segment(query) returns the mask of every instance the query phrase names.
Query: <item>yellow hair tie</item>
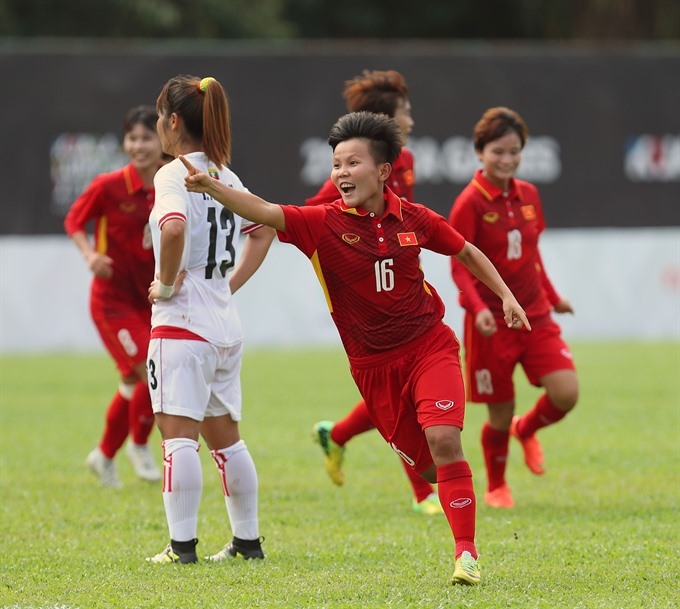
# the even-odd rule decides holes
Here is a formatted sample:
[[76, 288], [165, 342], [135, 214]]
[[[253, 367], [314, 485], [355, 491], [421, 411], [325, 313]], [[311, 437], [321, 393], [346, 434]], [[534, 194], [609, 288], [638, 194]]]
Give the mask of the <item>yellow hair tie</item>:
[[214, 81], [215, 81], [215, 78], [211, 77], [204, 77], [198, 84], [198, 89], [203, 92], [206, 92], [209, 82]]

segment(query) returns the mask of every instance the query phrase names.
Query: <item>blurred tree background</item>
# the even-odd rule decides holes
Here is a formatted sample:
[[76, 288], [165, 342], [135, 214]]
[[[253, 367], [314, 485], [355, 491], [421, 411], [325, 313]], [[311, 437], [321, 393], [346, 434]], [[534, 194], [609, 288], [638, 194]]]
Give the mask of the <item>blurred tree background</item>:
[[0, 0], [0, 37], [134, 38], [270, 39], [281, 40], [306, 39], [374, 39], [473, 40], [477, 39], [520, 40], [677, 41], [680, 37], [680, 0], [420, 0], [149, 0]]

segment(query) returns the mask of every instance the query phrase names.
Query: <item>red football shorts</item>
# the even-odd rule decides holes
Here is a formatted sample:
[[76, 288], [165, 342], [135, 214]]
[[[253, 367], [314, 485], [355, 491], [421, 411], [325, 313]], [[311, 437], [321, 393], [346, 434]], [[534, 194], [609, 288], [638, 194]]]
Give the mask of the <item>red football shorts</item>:
[[467, 397], [469, 401], [481, 403], [499, 403], [513, 400], [515, 395], [513, 376], [515, 366], [520, 363], [530, 383], [536, 386], [541, 386], [540, 378], [555, 371], [567, 369], [574, 370], [575, 366], [568, 346], [561, 337], [560, 325], [552, 321], [548, 324], [529, 331], [512, 330], [499, 321], [497, 331], [490, 337], [484, 337], [475, 329], [473, 317], [466, 314], [465, 325], [465, 357]]
[[135, 366], [146, 361], [150, 337], [150, 307], [143, 310], [122, 306], [114, 312], [109, 305], [105, 315], [95, 307], [91, 307], [91, 314], [95, 325], [106, 348], [113, 358], [122, 376], [133, 375]]
[[360, 392], [366, 403], [372, 419], [382, 436], [401, 457], [418, 472], [422, 472], [433, 463], [423, 430], [429, 426], [446, 425], [463, 428], [465, 405], [465, 394], [459, 355], [459, 343], [453, 331], [443, 323], [439, 324], [414, 341], [379, 358], [373, 357], [350, 360], [351, 371]]

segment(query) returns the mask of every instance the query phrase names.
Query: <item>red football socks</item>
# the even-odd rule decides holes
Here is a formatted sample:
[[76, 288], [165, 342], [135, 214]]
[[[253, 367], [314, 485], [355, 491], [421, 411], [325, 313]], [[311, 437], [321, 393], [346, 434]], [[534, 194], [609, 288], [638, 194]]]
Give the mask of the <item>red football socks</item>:
[[478, 557], [474, 542], [476, 523], [476, 499], [473, 486], [471, 470], [467, 461], [459, 461], [437, 467], [437, 477], [439, 497], [454, 537], [455, 543], [455, 555], [456, 559], [465, 551], [469, 551], [474, 559]]
[[335, 422], [330, 433], [331, 440], [340, 446], [344, 446], [349, 440], [355, 436], [375, 428], [370, 416], [365, 402], [361, 400], [346, 417], [339, 421]]
[[421, 502], [434, 492], [434, 489], [432, 485], [415, 471], [412, 467], [407, 464], [403, 459], [399, 458], [410, 482], [415, 499], [417, 503]]
[[557, 422], [566, 416], [567, 412], [561, 410], [554, 405], [549, 399], [547, 394], [543, 394], [538, 400], [533, 408], [519, 419], [517, 426], [517, 431], [520, 437], [527, 438], [535, 434], [536, 431], [553, 424]]
[[99, 447], [102, 452], [107, 458], [112, 459], [123, 444], [128, 434], [129, 427], [128, 419], [129, 405], [129, 401], [120, 394], [120, 392], [116, 392], [107, 410], [106, 417], [105, 427]]
[[505, 484], [505, 477], [506, 467], [509, 449], [509, 441], [510, 435], [508, 431], [501, 431], [493, 429], [487, 422], [482, 426], [481, 439], [487, 474], [487, 490], [492, 491]]
[[148, 438], [153, 429], [154, 418], [148, 386], [145, 381], [138, 381], [135, 386], [133, 394], [129, 404], [129, 427], [131, 438], [134, 444], [141, 445], [147, 444]]
[[[330, 433], [331, 440], [340, 446], [343, 446], [356, 435], [375, 429], [375, 427], [371, 419], [365, 402], [361, 400], [346, 417], [334, 423]], [[418, 503], [422, 501], [426, 498], [434, 491], [433, 486], [424, 479], [402, 460], [400, 459], [402, 464], [411, 484], [414, 496]]]

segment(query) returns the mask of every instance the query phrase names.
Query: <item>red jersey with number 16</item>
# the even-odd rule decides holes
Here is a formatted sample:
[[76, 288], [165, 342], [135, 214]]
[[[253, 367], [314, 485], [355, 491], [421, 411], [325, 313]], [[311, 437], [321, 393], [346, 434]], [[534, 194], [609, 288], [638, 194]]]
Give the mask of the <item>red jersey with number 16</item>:
[[348, 356], [360, 358], [382, 353], [404, 345], [422, 335], [444, 317], [444, 306], [437, 292], [425, 280], [419, 259], [420, 248], [455, 257], [462, 249], [466, 241], [443, 217], [421, 205], [402, 200], [385, 187], [386, 208], [382, 217], [357, 209], [347, 208], [341, 200], [327, 205], [304, 207], [283, 204], [286, 225], [285, 232], [278, 231], [279, 239], [295, 245], [310, 258], [326, 296], [328, 306]]

